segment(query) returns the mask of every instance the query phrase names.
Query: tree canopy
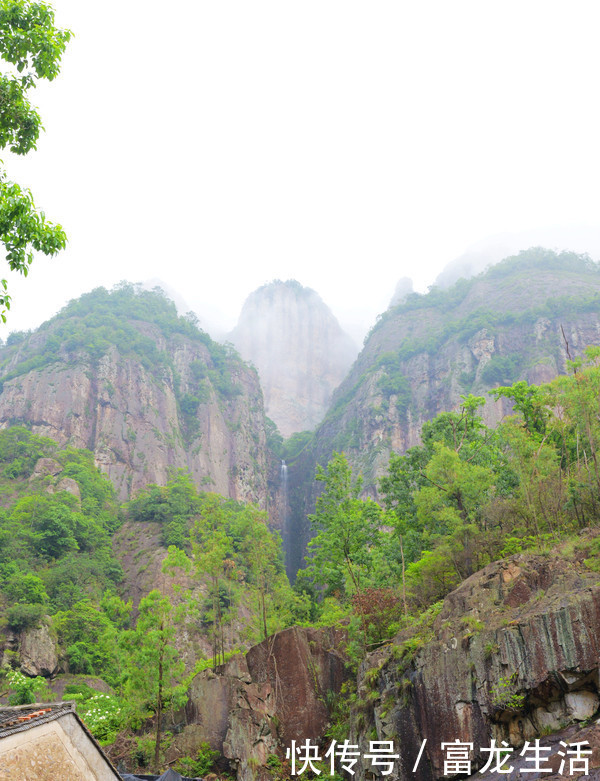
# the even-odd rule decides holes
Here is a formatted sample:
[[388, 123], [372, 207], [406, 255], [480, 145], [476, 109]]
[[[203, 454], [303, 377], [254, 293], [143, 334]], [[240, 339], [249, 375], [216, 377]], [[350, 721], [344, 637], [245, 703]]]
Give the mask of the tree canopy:
[[[45, 3], [26, 0], [0, 0], [0, 56], [10, 71], [0, 74], [0, 149], [8, 149], [15, 154], [23, 155], [35, 149], [42, 126], [41, 118], [31, 103], [28, 94], [40, 79], [53, 80], [59, 72], [61, 57], [72, 33], [55, 27], [53, 9]], [[48, 221], [44, 213], [36, 208], [31, 192], [10, 181], [4, 167], [0, 163], [0, 239], [6, 251], [5, 257], [10, 269], [26, 276], [35, 250], [51, 256], [66, 246], [66, 236], [61, 226]], [[0, 317], [6, 323], [6, 310], [10, 309], [11, 298], [7, 291], [7, 279], [0, 279]]]

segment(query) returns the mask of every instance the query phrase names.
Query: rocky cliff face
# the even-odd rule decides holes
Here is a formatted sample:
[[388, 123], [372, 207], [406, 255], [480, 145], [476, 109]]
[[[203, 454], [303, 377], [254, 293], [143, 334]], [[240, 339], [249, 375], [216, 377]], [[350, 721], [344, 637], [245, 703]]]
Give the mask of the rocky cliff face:
[[574, 557], [520, 555], [491, 565], [470, 577], [445, 599], [442, 609], [432, 625], [431, 639], [423, 644], [399, 637], [396, 645], [373, 654], [363, 665], [359, 679], [359, 691], [364, 708], [355, 712], [355, 738], [366, 746], [371, 729], [376, 731], [379, 740], [394, 740], [401, 754], [393, 779], [415, 778], [412, 772], [423, 740], [427, 741], [416, 778], [437, 779], [444, 776], [442, 742], [473, 742], [473, 771], [484, 764], [486, 756], [479, 749], [490, 746], [491, 738], [517, 748], [539, 736], [557, 731], [572, 723], [588, 722], [600, 708], [598, 676], [599, 666], [600, 586], [584, 542]]
[[195, 677], [190, 688], [190, 700], [186, 709], [186, 727], [175, 740], [170, 751], [173, 760], [182, 753], [194, 754], [204, 741], [225, 757], [236, 772], [238, 781], [272, 780], [273, 776], [265, 765], [270, 755], [285, 758], [285, 749], [294, 741], [317, 740], [323, 734], [329, 718], [326, 702], [328, 692], [339, 693], [346, 676], [344, 655], [338, 650], [345, 636], [340, 631], [294, 627], [278, 633], [250, 649], [245, 656], [237, 655], [214, 673], [208, 670]]
[[[298, 464], [297, 474], [313, 473], [315, 463], [326, 464], [333, 450], [346, 452], [355, 470], [364, 474], [366, 493], [377, 496], [376, 482], [386, 469], [391, 451], [401, 453], [418, 443], [422, 424], [441, 412], [458, 408], [464, 394], [486, 395], [490, 388], [524, 379], [532, 383], [545, 382], [566, 371], [569, 350], [572, 357], [580, 356], [588, 345], [600, 344], [600, 274], [596, 265], [581, 257], [536, 250], [506, 261], [470, 281], [462, 280], [447, 291], [434, 290], [425, 296], [408, 295], [403, 302], [387, 311], [373, 328], [355, 364], [334, 395], [327, 415], [316, 431], [312, 447]], [[491, 426], [510, 410], [505, 403], [497, 403], [488, 398], [484, 410], [484, 421]]]
[[546, 382], [567, 370], [567, 360], [582, 355], [587, 346], [600, 344], [600, 268], [584, 257], [534, 249], [515, 258], [509, 258], [478, 277], [461, 281], [447, 291], [433, 290], [427, 295], [410, 294], [380, 317], [346, 378], [335, 392], [326, 417], [317, 428], [310, 443], [297, 458], [288, 460], [290, 507], [289, 533], [284, 537], [290, 572], [298, 570], [310, 533], [305, 517], [314, 510], [318, 487], [314, 480], [316, 465], [326, 466], [334, 451], [345, 452], [355, 474], [362, 473], [364, 494], [378, 499], [378, 479], [386, 472], [391, 452], [402, 453], [419, 443], [422, 424], [444, 411], [459, 409], [462, 396], [471, 393], [487, 398], [482, 417], [492, 426], [511, 410], [505, 398], [496, 403], [487, 394], [488, 389], [523, 379], [535, 384]]
[[356, 349], [350, 337], [343, 332], [333, 314], [316, 293], [294, 281], [276, 281], [260, 288], [248, 297], [242, 310], [238, 324], [230, 335], [230, 339], [245, 359], [250, 361], [257, 367], [264, 394], [266, 411], [285, 437], [299, 431], [313, 429], [322, 419], [330, 401], [332, 393], [342, 380], [356, 355]]
[[151, 304], [168, 311], [161, 322], [149, 322], [126, 308], [132, 305], [129, 298], [117, 303], [121, 307], [111, 340], [111, 328], [102, 325], [102, 306], [114, 305], [107, 291], [88, 302], [81, 313], [81, 301], [20, 342], [3, 348], [1, 359], [0, 426], [22, 422], [38, 434], [47, 435], [59, 443], [92, 450], [98, 465], [110, 478], [122, 499], [149, 483], [165, 484], [171, 469], [182, 468], [189, 471], [198, 486], [237, 499], [266, 504], [268, 456], [262, 398], [257, 375], [235, 356], [190, 326], [178, 329], [178, 318], [160, 295]]

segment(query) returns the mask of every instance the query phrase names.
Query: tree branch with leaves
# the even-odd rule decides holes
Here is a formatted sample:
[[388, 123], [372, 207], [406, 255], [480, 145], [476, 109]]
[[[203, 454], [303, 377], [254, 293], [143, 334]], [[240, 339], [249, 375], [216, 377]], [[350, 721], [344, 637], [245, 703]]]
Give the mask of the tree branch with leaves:
[[[73, 33], [55, 27], [53, 9], [45, 3], [26, 0], [0, 0], [0, 57], [9, 70], [0, 74], [0, 149], [7, 149], [18, 155], [24, 155], [37, 148], [37, 142], [43, 126], [39, 115], [31, 103], [28, 94], [41, 78], [51, 82], [59, 72], [61, 57]], [[0, 240], [6, 251], [5, 257], [10, 269], [27, 276], [35, 251], [52, 256], [66, 246], [66, 235], [62, 227], [48, 221], [43, 211], [37, 210], [31, 192], [10, 181], [4, 168], [0, 164]], [[6, 323], [6, 313], [11, 303], [7, 280], [3, 278], [0, 282], [0, 317]]]

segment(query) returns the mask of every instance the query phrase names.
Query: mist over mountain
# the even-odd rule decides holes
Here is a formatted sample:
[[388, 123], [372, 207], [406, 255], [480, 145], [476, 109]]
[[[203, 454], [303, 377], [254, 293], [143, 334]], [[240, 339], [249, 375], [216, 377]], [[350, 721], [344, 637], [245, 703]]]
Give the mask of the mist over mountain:
[[590, 255], [591, 259], [600, 260], [600, 231], [596, 228], [585, 226], [577, 227], [551, 227], [529, 230], [516, 233], [505, 233], [487, 237], [468, 247], [463, 254], [452, 261], [438, 274], [434, 284], [442, 288], [449, 287], [461, 278], [467, 279], [480, 273], [490, 266], [506, 258], [533, 247], [544, 247], [559, 252], [564, 251]]
[[228, 336], [244, 359], [250, 361], [257, 368], [264, 395], [266, 413], [277, 425], [282, 434], [287, 437], [296, 432], [313, 429], [323, 418], [334, 390], [343, 379], [358, 351], [352, 340], [342, 329], [331, 311], [316, 292], [293, 280], [284, 281], [276, 280], [254, 291], [245, 301], [237, 326]]

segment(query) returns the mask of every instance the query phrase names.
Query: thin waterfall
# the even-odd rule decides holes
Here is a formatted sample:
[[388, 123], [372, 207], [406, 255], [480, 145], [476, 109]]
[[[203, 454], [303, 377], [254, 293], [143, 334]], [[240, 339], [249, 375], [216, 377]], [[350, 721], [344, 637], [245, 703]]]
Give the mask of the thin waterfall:
[[[288, 525], [289, 521], [288, 517], [289, 513], [288, 502], [288, 470], [285, 462], [282, 458], [280, 473], [283, 509], [282, 516], [282, 535], [284, 542], [284, 547], [287, 540], [288, 540], [289, 530]], [[287, 550], [285, 552], [287, 556]]]

